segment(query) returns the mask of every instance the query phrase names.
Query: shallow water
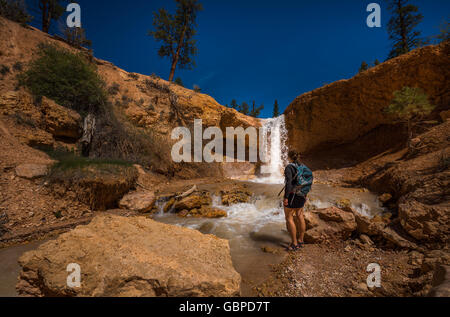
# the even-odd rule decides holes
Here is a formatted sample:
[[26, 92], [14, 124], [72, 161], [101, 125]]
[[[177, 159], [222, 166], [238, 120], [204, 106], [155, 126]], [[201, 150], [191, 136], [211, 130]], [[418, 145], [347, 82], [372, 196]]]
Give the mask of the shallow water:
[[[191, 228], [206, 234], [211, 234], [229, 241], [233, 263], [236, 269], [243, 277], [242, 296], [253, 296], [251, 286], [263, 282], [270, 270], [269, 265], [281, 262], [284, 258], [285, 253], [280, 246], [289, 242], [289, 238], [285, 228], [283, 209], [281, 205], [281, 198], [277, 196], [283, 185], [244, 182], [254, 194], [251, 203], [226, 206], [220, 206], [220, 197], [214, 196], [213, 205], [227, 211], [228, 217], [219, 219], [181, 218], [174, 214], [165, 214], [161, 211], [165, 203], [159, 202], [161, 212], [153, 217], [156, 221]], [[349, 199], [355, 209], [364, 214], [373, 216], [382, 213], [383, 209], [374, 194], [354, 189], [335, 187], [325, 185], [315, 184], [309, 197], [311, 204], [318, 208], [324, 208], [334, 205], [337, 200], [344, 199]], [[20, 268], [17, 261], [24, 252], [35, 249], [44, 242], [41, 241], [0, 250], [0, 297], [16, 296], [15, 287]], [[214, 193], [221, 188], [221, 184], [199, 185], [199, 190], [208, 190]], [[264, 253], [261, 248], [265, 246], [281, 249], [279, 254]]]
[[15, 288], [20, 270], [20, 267], [18, 263], [18, 260], [23, 253], [34, 249], [44, 242], [42, 241], [32, 243], [0, 249], [0, 297], [14, 297], [18, 295]]
[[[269, 264], [278, 263], [284, 259], [282, 249], [280, 254], [269, 254], [262, 252], [261, 247], [266, 246], [276, 248], [289, 243], [289, 237], [286, 231], [284, 216], [281, 199], [278, 195], [283, 185], [263, 184], [251, 182], [245, 183], [254, 194], [251, 203], [228, 206], [220, 206], [220, 197], [213, 197], [213, 205], [228, 212], [228, 217], [217, 219], [189, 218], [181, 218], [174, 214], [164, 214], [162, 210], [164, 204], [160, 204], [161, 212], [153, 218], [161, 222], [190, 228], [228, 240], [230, 244], [231, 254], [234, 266], [246, 281], [243, 286], [243, 296], [252, 296], [249, 284], [262, 282], [269, 272]], [[325, 185], [315, 184], [309, 197], [311, 204], [317, 208], [325, 208], [335, 205], [336, 200], [349, 199], [352, 203], [352, 207], [361, 213], [370, 216], [382, 213], [383, 209], [377, 198], [374, 194], [354, 189], [335, 187]], [[202, 190], [209, 190], [214, 194], [221, 184], [201, 185]]]

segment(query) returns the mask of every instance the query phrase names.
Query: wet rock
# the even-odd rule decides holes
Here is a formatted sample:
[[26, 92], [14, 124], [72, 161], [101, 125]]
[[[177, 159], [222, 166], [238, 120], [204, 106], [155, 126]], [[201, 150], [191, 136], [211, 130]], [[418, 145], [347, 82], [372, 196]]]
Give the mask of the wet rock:
[[34, 179], [43, 177], [47, 175], [48, 171], [48, 167], [47, 165], [37, 164], [21, 164], [16, 167], [15, 171], [17, 176], [27, 179]]
[[213, 230], [215, 226], [213, 222], [206, 222], [202, 224], [198, 230], [199, 231], [204, 234], [210, 234]]
[[[17, 287], [20, 296], [91, 296], [114, 297], [126, 296], [137, 297], [219, 297], [236, 296], [240, 294], [240, 276], [233, 267], [228, 241], [209, 235], [203, 235], [198, 231], [160, 223], [143, 217], [122, 217], [111, 215], [104, 215], [95, 217], [89, 225], [81, 226], [42, 245], [36, 250], [25, 253], [19, 260], [22, 269]], [[81, 288], [71, 288], [67, 287], [67, 275], [66, 268], [69, 263], [77, 263], [81, 269]]]
[[204, 205], [199, 208], [195, 208], [191, 210], [184, 210], [177, 214], [181, 217], [186, 217], [207, 218], [218, 218], [227, 217], [227, 215], [226, 211], [216, 208], [209, 206]]
[[212, 200], [209, 192], [204, 192], [200, 193], [195, 193], [182, 199], [175, 204], [174, 207], [175, 211], [178, 212], [183, 210], [187, 210], [189, 211], [195, 209], [199, 209], [203, 206], [207, 205], [207, 206], [212, 204]]
[[351, 206], [351, 201], [348, 199], [344, 199], [344, 198], [335, 202], [336, 206], [341, 209], [344, 210], [350, 210]]
[[167, 213], [171, 211], [173, 207], [176, 202], [176, 199], [175, 198], [171, 198], [164, 207], [163, 209], [164, 213]]
[[229, 190], [223, 190], [220, 192], [222, 205], [227, 206], [228, 206], [241, 203], [249, 203], [251, 199], [252, 193], [246, 188], [242, 186], [238, 187], [236, 187]]
[[75, 111], [57, 104], [53, 101], [43, 96], [41, 104], [41, 110], [44, 115], [44, 121], [46, 128], [46, 130], [54, 136], [57, 137], [76, 139], [80, 138], [82, 134], [82, 119], [80, 115]]
[[260, 249], [265, 253], [275, 254], [279, 252], [276, 249], [269, 246], [264, 246]]
[[120, 208], [138, 212], [141, 213], [146, 213], [152, 210], [156, 201], [156, 198], [153, 192], [147, 192], [138, 192], [130, 193], [124, 196], [121, 200], [119, 204]]
[[321, 209], [305, 213], [305, 219], [307, 227], [307, 230], [305, 234], [305, 241], [308, 243], [316, 243], [328, 240], [344, 240], [348, 239], [357, 227], [353, 213], [342, 210], [332, 206], [331, 208]]

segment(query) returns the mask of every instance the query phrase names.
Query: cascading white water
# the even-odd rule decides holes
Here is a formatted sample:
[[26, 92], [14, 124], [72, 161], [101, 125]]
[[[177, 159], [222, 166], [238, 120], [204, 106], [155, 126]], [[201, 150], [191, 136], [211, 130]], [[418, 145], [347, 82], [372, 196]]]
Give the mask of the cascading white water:
[[283, 170], [287, 160], [287, 153], [288, 149], [286, 144], [287, 138], [287, 132], [285, 124], [285, 116], [283, 115], [276, 118], [266, 119], [262, 121], [261, 135], [261, 143], [262, 155], [266, 158], [262, 161], [266, 164], [261, 166], [261, 172], [262, 176], [254, 180], [254, 182], [272, 184], [282, 184], [284, 181]]

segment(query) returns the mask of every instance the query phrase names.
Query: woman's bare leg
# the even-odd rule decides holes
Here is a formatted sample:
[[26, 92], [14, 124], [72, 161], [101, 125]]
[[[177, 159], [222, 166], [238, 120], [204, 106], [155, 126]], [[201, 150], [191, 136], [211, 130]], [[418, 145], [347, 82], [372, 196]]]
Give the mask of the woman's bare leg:
[[286, 208], [283, 210], [285, 211], [285, 215], [287, 227], [291, 237], [292, 243], [292, 244], [296, 246], [298, 244], [297, 237], [297, 231], [294, 219], [294, 212], [292, 209]]
[[306, 230], [306, 225], [303, 212], [303, 209], [298, 209], [295, 211], [296, 217], [296, 226], [298, 237], [297, 235], [298, 242], [303, 243], [304, 241], [304, 237]]

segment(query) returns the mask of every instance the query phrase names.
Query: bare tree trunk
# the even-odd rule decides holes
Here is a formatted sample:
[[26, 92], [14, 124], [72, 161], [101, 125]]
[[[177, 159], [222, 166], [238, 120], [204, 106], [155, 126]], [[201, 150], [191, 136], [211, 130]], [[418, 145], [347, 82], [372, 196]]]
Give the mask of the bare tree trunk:
[[408, 130], [408, 139], [407, 146], [409, 150], [411, 146], [411, 141], [413, 136], [411, 120], [408, 120], [407, 124]]
[[400, 32], [403, 51], [402, 53], [405, 53], [409, 51], [409, 47], [407, 39], [407, 33], [405, 19], [404, 15], [401, 10], [402, 6], [401, 0], [398, 0], [398, 4], [397, 2], [398, 7], [400, 24], [401, 31]]
[[86, 157], [89, 156], [90, 149], [93, 137], [95, 131], [96, 123], [95, 116], [92, 114], [87, 114], [89, 115], [85, 117], [83, 127], [83, 135], [80, 142], [81, 142], [82, 148], [82, 155]]
[[49, 31], [49, 23], [50, 11], [49, 7], [47, 3], [43, 3], [41, 7], [40, 5], [40, 8], [42, 12], [42, 31], [46, 33], [50, 32]]

